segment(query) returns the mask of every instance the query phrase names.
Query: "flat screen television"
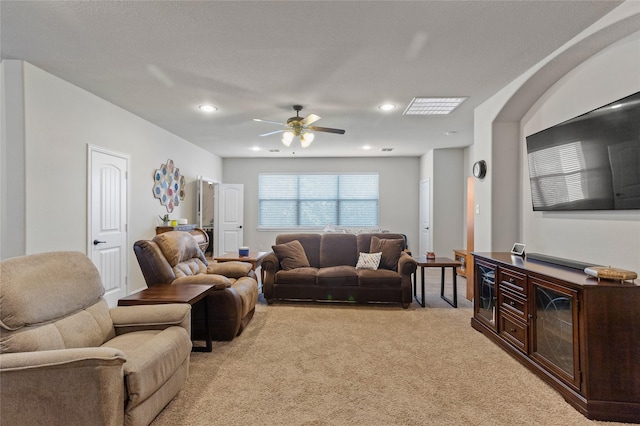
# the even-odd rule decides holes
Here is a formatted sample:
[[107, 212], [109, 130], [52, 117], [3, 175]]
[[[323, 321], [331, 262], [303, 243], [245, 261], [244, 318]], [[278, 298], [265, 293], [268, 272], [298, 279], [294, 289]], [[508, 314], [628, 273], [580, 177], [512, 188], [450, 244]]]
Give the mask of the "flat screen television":
[[526, 142], [533, 211], [608, 210], [619, 210], [640, 209], [640, 91], [627, 97], [526, 137]]

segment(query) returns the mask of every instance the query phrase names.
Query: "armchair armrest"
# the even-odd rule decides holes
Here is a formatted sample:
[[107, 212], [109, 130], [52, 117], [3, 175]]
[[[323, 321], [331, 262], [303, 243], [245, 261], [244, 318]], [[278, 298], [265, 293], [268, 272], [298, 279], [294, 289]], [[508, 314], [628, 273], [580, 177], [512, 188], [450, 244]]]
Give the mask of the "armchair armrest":
[[172, 282], [172, 285], [191, 284], [203, 284], [215, 286], [212, 291], [222, 290], [231, 286], [233, 282], [228, 278], [222, 275], [209, 273], [201, 273], [199, 274], [185, 276], [178, 278]]
[[239, 278], [249, 276], [252, 269], [252, 264], [248, 262], [230, 261], [231, 262], [209, 263], [207, 270], [207, 274], [215, 274], [224, 276], [230, 278]]
[[[5, 424], [38, 424], [47, 418], [47, 424], [124, 424], [124, 404], [123, 365], [126, 360], [124, 354], [117, 349], [104, 347], [96, 347], [0, 354], [0, 380], [2, 382], [0, 423]], [[82, 407], [73, 410], [69, 407]]]
[[171, 326], [178, 326], [184, 328], [190, 334], [191, 305], [187, 304], [160, 304], [156, 305], [120, 306], [110, 309], [110, 315], [117, 335], [135, 331], [155, 329], [165, 329]]
[[398, 264], [398, 272], [402, 275], [410, 275], [416, 272], [417, 266], [417, 262], [406, 252], [402, 252]]

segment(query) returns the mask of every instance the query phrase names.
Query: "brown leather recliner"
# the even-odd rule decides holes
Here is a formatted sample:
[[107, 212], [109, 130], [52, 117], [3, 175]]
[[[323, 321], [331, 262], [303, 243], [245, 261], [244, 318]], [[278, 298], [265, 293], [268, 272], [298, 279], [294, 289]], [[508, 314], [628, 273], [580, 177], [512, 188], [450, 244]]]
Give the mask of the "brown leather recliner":
[[[152, 240], [140, 240], [134, 243], [134, 251], [148, 287], [158, 284], [210, 284], [225, 283], [226, 289], [212, 292], [205, 301], [209, 304], [209, 312], [211, 336], [213, 340], [231, 340], [242, 332], [252, 318], [258, 298], [258, 285], [250, 263], [240, 262], [208, 263], [196, 240], [190, 233], [181, 231], [170, 231], [155, 236]], [[200, 303], [193, 305], [192, 316], [192, 339], [197, 340], [205, 340], [204, 305]]]

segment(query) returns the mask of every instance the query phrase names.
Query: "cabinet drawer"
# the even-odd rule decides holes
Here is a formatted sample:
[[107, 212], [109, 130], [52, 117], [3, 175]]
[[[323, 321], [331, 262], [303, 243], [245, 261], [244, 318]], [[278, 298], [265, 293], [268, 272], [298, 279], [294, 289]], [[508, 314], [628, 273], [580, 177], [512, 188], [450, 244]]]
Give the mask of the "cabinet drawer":
[[499, 305], [501, 309], [507, 311], [523, 321], [526, 322], [528, 313], [527, 303], [527, 299], [521, 294], [509, 291], [504, 285], [500, 285], [499, 300]]
[[502, 337], [524, 353], [528, 353], [528, 348], [527, 329], [528, 329], [527, 325], [514, 318], [512, 318], [507, 314], [503, 312], [500, 316], [500, 321], [499, 332]]
[[509, 269], [500, 268], [499, 273], [499, 282], [504, 286], [511, 290], [524, 295], [526, 287], [526, 275]]

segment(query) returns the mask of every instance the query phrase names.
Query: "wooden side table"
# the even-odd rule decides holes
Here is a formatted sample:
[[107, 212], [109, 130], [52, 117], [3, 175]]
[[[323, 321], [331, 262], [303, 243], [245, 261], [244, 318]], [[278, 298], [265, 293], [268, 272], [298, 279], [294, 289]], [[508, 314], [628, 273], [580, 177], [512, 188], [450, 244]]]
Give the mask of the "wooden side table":
[[468, 252], [465, 250], [454, 250], [454, 259], [460, 262], [461, 266], [457, 268], [457, 274], [466, 278], [467, 253]]
[[[441, 268], [441, 298], [455, 308], [457, 308], [457, 277], [456, 268], [461, 267], [461, 262], [444, 257], [437, 257], [434, 259], [426, 259], [426, 256], [413, 257], [417, 261], [417, 266], [421, 268], [421, 299], [418, 299], [417, 294], [417, 284], [415, 275], [413, 291], [414, 299], [423, 307], [425, 307], [425, 268], [437, 267]], [[453, 300], [448, 299], [444, 294], [445, 280], [445, 271], [447, 267], [451, 267], [453, 275]]]
[[[206, 297], [211, 291], [224, 288], [223, 284], [216, 285], [196, 284], [180, 284], [176, 285], [166, 284], [158, 284], [150, 287], [144, 290], [119, 299], [118, 306], [148, 305], [155, 304], [180, 303], [188, 303], [192, 306]], [[206, 347], [196, 346], [191, 347], [193, 352], [212, 352], [212, 342], [209, 321], [209, 312], [208, 303], [205, 303], [204, 311], [205, 315]]]

